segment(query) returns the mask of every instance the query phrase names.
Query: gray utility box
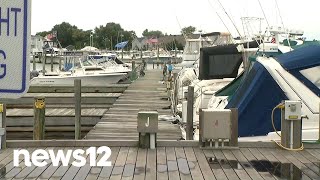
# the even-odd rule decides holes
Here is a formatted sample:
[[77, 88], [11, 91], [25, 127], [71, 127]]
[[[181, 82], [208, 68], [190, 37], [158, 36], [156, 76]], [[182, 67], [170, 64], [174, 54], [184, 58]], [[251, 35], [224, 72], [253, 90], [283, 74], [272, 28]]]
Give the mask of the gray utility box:
[[143, 110], [144, 111], [139, 111], [137, 119], [137, 129], [139, 133], [157, 133], [158, 131], [158, 113], [157, 111], [153, 111]]
[[231, 110], [225, 109], [213, 110], [203, 109], [202, 111], [202, 115], [201, 119], [202, 123], [201, 124], [202, 140], [204, 141], [210, 139], [230, 139], [231, 137], [231, 122], [232, 114]]

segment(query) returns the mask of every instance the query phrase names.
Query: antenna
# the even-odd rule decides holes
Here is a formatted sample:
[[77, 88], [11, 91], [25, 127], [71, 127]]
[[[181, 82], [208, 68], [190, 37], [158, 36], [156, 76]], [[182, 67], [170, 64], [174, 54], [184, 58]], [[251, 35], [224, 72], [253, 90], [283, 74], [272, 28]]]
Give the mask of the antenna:
[[265, 13], [262, 7], [260, 0], [258, 0], [260, 7], [262, 11], [268, 27], [269, 30], [270, 28], [270, 26], [267, 18], [266, 17]]
[[181, 30], [182, 35], [183, 35], [185, 40], [187, 40], [187, 37], [183, 31], [180, 23], [176, 14], [176, 19]]
[[233, 40], [234, 38], [232, 36], [231, 32], [228, 27], [227, 27], [225, 23], [214, 7], [210, 1], [211, 0], [208, 0], [208, 1], [210, 5], [215, 11], [216, 15], [218, 16], [220, 20], [223, 24], [227, 30], [230, 34], [230, 35], [232, 38]]
[[240, 37], [241, 37], [240, 31], [239, 31], [234, 22], [227, 12], [224, 7], [221, 3], [220, 0], [217, 0], [220, 5], [223, 9], [223, 10], [228, 17], [229, 19], [230, 20], [237, 31]]
[[[276, 5], [280, 18], [284, 31], [285, 31], [285, 27], [283, 21], [280, 11], [277, 1], [278, 0], [275, 0]], [[289, 32], [287, 32], [288, 37], [287, 40], [289, 47], [291, 48], [289, 37]]]

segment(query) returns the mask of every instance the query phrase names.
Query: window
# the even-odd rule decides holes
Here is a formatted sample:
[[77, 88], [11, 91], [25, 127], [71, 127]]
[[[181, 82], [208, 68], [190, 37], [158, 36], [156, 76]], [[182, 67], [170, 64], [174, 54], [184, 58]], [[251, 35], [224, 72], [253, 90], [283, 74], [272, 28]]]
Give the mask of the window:
[[320, 89], [320, 75], [319, 77], [320, 71], [320, 66], [315, 66], [317, 67], [314, 67], [306, 69], [300, 71], [301, 74], [305, 77], [317, 87]]
[[187, 54], [195, 54], [199, 53], [199, 49], [200, 49], [199, 45], [199, 41], [191, 41], [187, 42], [185, 49]]

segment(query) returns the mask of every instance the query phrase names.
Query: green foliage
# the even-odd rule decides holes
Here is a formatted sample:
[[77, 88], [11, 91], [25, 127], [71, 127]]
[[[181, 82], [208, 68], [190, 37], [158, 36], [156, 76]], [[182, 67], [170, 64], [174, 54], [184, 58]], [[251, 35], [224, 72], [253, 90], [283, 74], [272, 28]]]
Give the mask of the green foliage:
[[164, 36], [162, 32], [158, 30], [152, 31], [147, 30], [149, 29], [145, 29], [142, 34], [144, 37], [151, 38], [158, 38]]
[[93, 34], [93, 46], [102, 49], [113, 49], [116, 44], [123, 41], [129, 41], [128, 48], [130, 48], [133, 37], [136, 37], [136, 33], [133, 31], [127, 31], [122, 28], [119, 24], [112, 22], [108, 23], [104, 26], [100, 26], [95, 28], [93, 33], [90, 29], [86, 31], [77, 28], [77, 26], [73, 26], [67, 22], [63, 22], [54, 26], [51, 31], [38, 32], [37, 35], [44, 37], [54, 31], [57, 31], [57, 36], [60, 43], [63, 48], [69, 45], [74, 45], [76, 49], [81, 49], [86, 46], [90, 46], [90, 34]]
[[190, 26], [186, 27], [182, 28], [182, 29], [181, 33], [187, 36], [187, 37], [194, 33], [196, 30], [197, 29], [193, 26]]

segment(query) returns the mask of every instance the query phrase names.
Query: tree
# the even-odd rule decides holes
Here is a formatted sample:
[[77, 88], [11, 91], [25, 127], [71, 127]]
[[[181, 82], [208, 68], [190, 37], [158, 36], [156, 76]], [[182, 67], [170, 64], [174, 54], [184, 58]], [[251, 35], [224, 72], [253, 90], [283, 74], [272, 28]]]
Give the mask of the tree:
[[164, 36], [162, 32], [158, 30], [149, 31], [148, 29], [145, 29], [142, 34], [144, 37], [151, 38], [158, 38]]
[[44, 37], [51, 33], [50, 31], [42, 31], [44, 32], [39, 32], [35, 34], [43, 37]]
[[74, 39], [73, 38], [73, 33], [79, 29], [75, 26], [72, 26], [72, 25], [66, 22], [61, 22], [63, 23], [54, 26], [52, 30], [57, 32], [57, 37], [62, 47], [65, 47], [69, 45], [74, 45], [75, 43]]
[[190, 26], [182, 28], [181, 33], [187, 36], [188, 37], [193, 34], [196, 30], [197, 29], [193, 26]]
[[90, 46], [90, 39], [91, 33], [93, 36], [93, 46], [94, 46], [100, 49], [114, 49], [115, 44], [123, 41], [129, 41], [127, 47], [130, 47], [134, 36], [135, 38], [137, 34], [133, 31], [127, 31], [122, 28], [119, 24], [112, 22], [108, 23], [104, 26], [100, 26], [95, 28], [93, 33], [92, 30], [85, 31], [74, 26], [66, 22], [64, 22], [54, 26], [51, 31], [38, 32], [37, 35], [44, 37], [56, 30], [58, 39], [63, 48], [69, 45], [74, 45], [76, 49], [81, 49], [85, 46]]
[[108, 23], [104, 26], [100, 26], [95, 28], [94, 38], [95, 44], [96, 47], [102, 49], [106, 49], [106, 48], [110, 49], [114, 49], [114, 46], [118, 43], [125, 41], [129, 41], [128, 45], [126, 46], [130, 47], [133, 39], [133, 36], [136, 36], [134, 31], [127, 31], [122, 28], [121, 25], [113, 22], [109, 23]]

